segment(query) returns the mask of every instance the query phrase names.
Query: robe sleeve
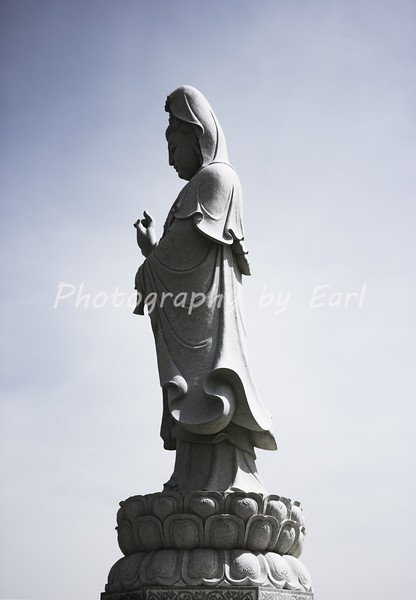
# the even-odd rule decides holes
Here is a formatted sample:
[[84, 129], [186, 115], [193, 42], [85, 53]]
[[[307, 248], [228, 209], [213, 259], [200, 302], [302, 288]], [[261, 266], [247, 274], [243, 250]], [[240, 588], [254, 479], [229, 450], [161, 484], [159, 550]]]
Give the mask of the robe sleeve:
[[186, 189], [180, 205], [175, 215], [175, 219], [184, 219], [192, 216], [196, 228], [205, 236], [218, 243], [232, 246], [232, 250], [240, 270], [245, 275], [250, 275], [250, 268], [246, 257], [247, 251], [244, 245], [244, 231], [242, 215], [242, 195], [240, 182], [234, 170], [229, 165], [222, 163], [213, 163], [200, 172]]

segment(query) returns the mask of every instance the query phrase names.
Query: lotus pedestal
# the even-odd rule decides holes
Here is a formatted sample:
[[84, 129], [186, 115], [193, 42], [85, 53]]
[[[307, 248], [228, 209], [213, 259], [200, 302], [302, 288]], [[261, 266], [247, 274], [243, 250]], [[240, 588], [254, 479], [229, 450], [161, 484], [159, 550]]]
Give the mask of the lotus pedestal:
[[300, 560], [305, 534], [305, 523], [300, 503], [275, 495], [263, 496], [259, 494], [206, 492], [202, 491], [183, 494], [176, 492], [165, 492], [132, 497], [121, 503], [117, 518], [118, 543], [124, 555], [110, 570], [106, 591], [101, 595], [102, 600], [311, 600], [313, 596], [310, 576]]

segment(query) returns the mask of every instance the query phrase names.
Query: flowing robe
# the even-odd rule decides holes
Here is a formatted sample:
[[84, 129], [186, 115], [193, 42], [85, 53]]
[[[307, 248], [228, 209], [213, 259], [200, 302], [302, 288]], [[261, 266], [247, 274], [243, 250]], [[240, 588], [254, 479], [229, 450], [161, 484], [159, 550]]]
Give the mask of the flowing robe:
[[[146, 297], [156, 346], [160, 382], [163, 392], [163, 411], [161, 433], [166, 450], [177, 449], [176, 468], [169, 487], [196, 489], [247, 489], [264, 491], [256, 472], [254, 447], [273, 450], [277, 447], [271, 428], [271, 417], [256, 392], [247, 361], [246, 334], [242, 309], [241, 274], [250, 274], [242, 241], [244, 237], [241, 207], [241, 186], [235, 171], [227, 163], [212, 163], [199, 170], [180, 193], [168, 215], [161, 240], [139, 269], [136, 276], [138, 303], [134, 313], [143, 315]], [[206, 474], [198, 473], [205, 464]], [[247, 473], [253, 477], [247, 481]]]
[[169, 212], [162, 237], [152, 254], [145, 260], [136, 275], [136, 288], [139, 300], [134, 313], [143, 315], [145, 302], [147, 298], [156, 347], [160, 382], [163, 392], [163, 411], [161, 434], [166, 449], [178, 449], [179, 442], [192, 444], [231, 445], [240, 452], [236, 462], [244, 462], [243, 470], [254, 471], [254, 447], [273, 450], [276, 446], [271, 428], [271, 417], [258, 396], [250, 372], [247, 360], [246, 335], [242, 309], [241, 273], [250, 274], [242, 242], [244, 237], [241, 209], [241, 186], [235, 171], [227, 163], [212, 163], [199, 170], [183, 189]]

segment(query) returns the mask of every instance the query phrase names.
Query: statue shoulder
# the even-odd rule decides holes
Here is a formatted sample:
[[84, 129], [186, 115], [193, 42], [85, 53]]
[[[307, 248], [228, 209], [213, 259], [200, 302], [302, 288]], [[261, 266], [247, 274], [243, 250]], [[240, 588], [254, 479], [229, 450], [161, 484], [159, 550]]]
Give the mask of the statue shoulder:
[[241, 189], [238, 177], [233, 168], [228, 163], [212, 163], [199, 171], [185, 187], [175, 214], [175, 219], [184, 219], [192, 216], [195, 227], [208, 238], [223, 244], [232, 245], [235, 240], [240, 240], [244, 238], [243, 230], [241, 200]]
[[205, 186], [216, 188], [240, 188], [240, 184], [238, 176], [235, 170], [228, 163], [214, 162], [201, 169], [195, 176], [191, 182], [194, 183], [200, 187]]
[[217, 218], [225, 211], [228, 211], [231, 203], [233, 210], [238, 208], [241, 203], [241, 186], [237, 175], [233, 168], [227, 163], [213, 163], [201, 169], [188, 183], [183, 189], [178, 197], [177, 208], [175, 215], [176, 218], [185, 218], [197, 212], [206, 210], [212, 217]]
[[189, 191], [196, 197], [199, 204], [215, 212], [221, 212], [232, 202], [233, 206], [239, 205], [242, 199], [241, 186], [237, 174], [231, 166], [225, 163], [212, 163], [204, 168], [195, 176], [192, 187]]

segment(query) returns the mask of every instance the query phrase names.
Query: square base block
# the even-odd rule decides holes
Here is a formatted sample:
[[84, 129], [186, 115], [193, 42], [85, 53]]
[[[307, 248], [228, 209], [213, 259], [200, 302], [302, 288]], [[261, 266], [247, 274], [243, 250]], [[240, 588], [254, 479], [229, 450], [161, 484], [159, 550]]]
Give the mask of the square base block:
[[306, 592], [286, 590], [280, 590], [276, 588], [268, 587], [234, 587], [230, 586], [222, 587], [192, 587], [186, 588], [170, 587], [158, 587], [144, 587], [134, 591], [115, 592], [103, 592], [101, 595], [101, 600], [313, 600], [314, 594], [311, 592]]

